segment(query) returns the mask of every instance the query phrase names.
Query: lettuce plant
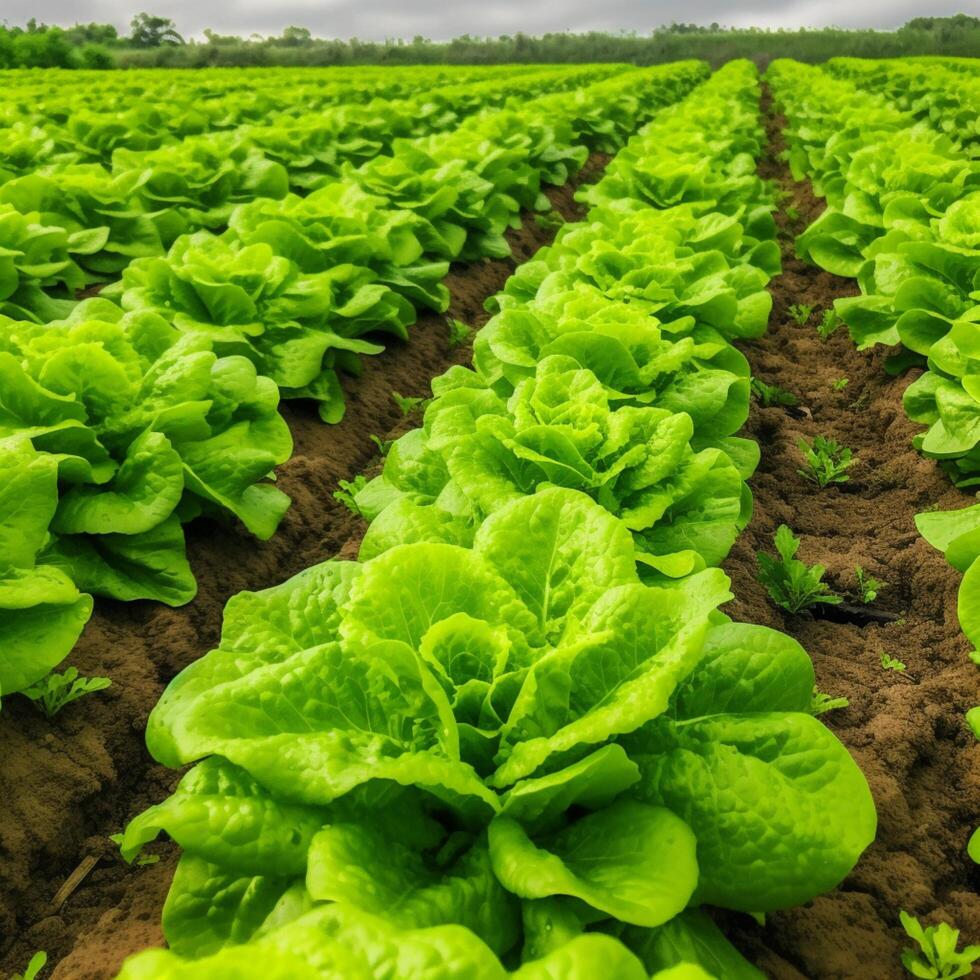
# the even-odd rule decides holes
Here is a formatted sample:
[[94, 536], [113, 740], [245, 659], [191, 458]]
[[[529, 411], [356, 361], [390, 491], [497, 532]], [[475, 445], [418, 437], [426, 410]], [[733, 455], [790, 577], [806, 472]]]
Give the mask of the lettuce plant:
[[250, 360], [234, 355], [219, 357], [205, 334], [181, 334], [153, 313], [125, 314], [107, 300], [95, 299], [79, 304], [69, 320], [45, 325], [6, 321], [0, 347], [0, 372], [7, 395], [0, 418], [0, 436], [23, 436], [51, 462], [59, 484], [57, 505], [38, 561], [66, 572], [82, 589], [121, 599], [152, 598], [176, 605], [190, 600], [196, 587], [184, 553], [182, 522], [202, 513], [235, 517], [260, 538], [271, 536], [289, 504], [288, 498], [264, 478], [292, 452], [291, 436], [278, 411], [278, 392], [271, 381], [258, 375]]
[[567, 939], [589, 924], [632, 925], [622, 940], [638, 949], [647, 935], [700, 902], [759, 912], [795, 904], [837, 883], [874, 834], [874, 810], [862, 776], [836, 739], [807, 713], [814, 676], [808, 658], [793, 640], [764, 628], [729, 623], [713, 610], [729, 597], [726, 578], [718, 569], [699, 572], [667, 588], [640, 584], [629, 530], [581, 493], [555, 488], [516, 500], [486, 519], [470, 548], [435, 542], [401, 545], [366, 563], [328, 562], [264, 593], [244, 593], [229, 602], [219, 648], [181, 673], [149, 720], [148, 742], [155, 757], [172, 767], [203, 759], [183, 780], [175, 795], [130, 823], [122, 847], [128, 858], [164, 829], [186, 849], [163, 918], [173, 951], [196, 958], [274, 931], [311, 909], [374, 914], [402, 929], [464, 924], [499, 955], [550, 948], [556, 916]]
[[[85, 285], [85, 276], [73, 254], [99, 250], [106, 234], [98, 230], [69, 233], [65, 228], [44, 223], [39, 212], [21, 213], [8, 203], [0, 203], [0, 314], [37, 320], [47, 314], [54, 316], [67, 310], [65, 302], [71, 291]], [[55, 287], [64, 297], [60, 304], [47, 298], [42, 289], [47, 287]]]
[[36, 980], [41, 971], [47, 964], [47, 953], [43, 951], [37, 951], [31, 958], [23, 974], [16, 973], [11, 976], [11, 980]]
[[[365, 978], [377, 976], [450, 978], [463, 977], [479, 980], [547, 980], [560, 976], [565, 980], [587, 980], [601, 972], [610, 972], [620, 980], [693, 980], [712, 980], [712, 976], [692, 962], [651, 973], [649, 964], [658, 951], [641, 958], [612, 936], [596, 933], [577, 934], [510, 972], [486, 943], [469, 930], [451, 924], [419, 928], [400, 928], [391, 922], [339, 903], [317, 907], [282, 927], [257, 937], [255, 941], [240, 947], [229, 947], [195, 961], [182, 961], [162, 950], [150, 950], [126, 962], [118, 980], [204, 980], [212, 977], [261, 975], [280, 980], [301, 976], [311, 978]], [[745, 963], [747, 980], [761, 976]]]
[[283, 165], [266, 158], [260, 151], [235, 134], [222, 133], [188, 139], [179, 144], [152, 150], [135, 150], [123, 147], [116, 149], [112, 157], [112, 172], [149, 214], [167, 209], [171, 227], [182, 232], [205, 228], [220, 229], [227, 225], [232, 208], [238, 203], [256, 198], [283, 198], [288, 191], [288, 175]]
[[443, 312], [449, 305], [449, 291], [442, 281], [448, 271], [448, 262], [434, 260], [427, 254], [426, 243], [434, 234], [429, 222], [415, 212], [393, 208], [385, 198], [367, 192], [351, 179], [338, 180], [304, 197], [289, 195], [279, 201], [261, 197], [237, 207], [230, 216], [230, 226], [238, 239], [246, 245], [265, 243], [297, 264], [304, 273], [321, 273], [336, 265], [349, 264], [373, 269], [379, 283], [411, 301], [417, 307]]
[[[480, 376], [497, 390], [510, 393], [519, 382], [533, 374], [538, 361], [551, 354], [571, 356], [584, 368], [588, 369], [604, 384], [611, 402], [640, 406], [652, 404], [690, 415], [699, 438], [718, 444], [742, 427], [748, 415], [750, 370], [746, 358], [715, 329], [695, 323], [693, 316], [660, 319], [634, 303], [609, 298], [593, 285], [578, 281], [568, 285], [561, 276], [546, 275], [532, 298], [515, 302], [498, 298], [501, 309], [478, 333], [474, 345], [474, 364]], [[446, 384], [464, 384], [462, 367], [446, 372]]]
[[[767, 326], [772, 296], [764, 289], [771, 275], [779, 270], [778, 256], [765, 247], [773, 242], [758, 242], [735, 217], [697, 217], [692, 207], [659, 211], [633, 203], [606, 212], [593, 209], [591, 222], [564, 226], [553, 245], [542, 250], [511, 277], [495, 304], [502, 309], [514, 299], [531, 299], [550, 272], [567, 287], [573, 281], [591, 284], [609, 298], [628, 302], [664, 321], [693, 316], [698, 323], [714, 328], [727, 339], [760, 336]], [[772, 218], [764, 207], [758, 213], [759, 233], [767, 233]]]
[[63, 228], [68, 233], [72, 258], [84, 274], [86, 284], [116, 278], [130, 261], [137, 258], [164, 254], [179, 229], [166, 211], [148, 211], [134, 199], [128, 182], [114, 176], [98, 164], [78, 164], [70, 166], [48, 166], [0, 184], [0, 202], [12, 205], [20, 214], [37, 213], [42, 224]]
[[721, 563], [747, 519], [750, 499], [737, 465], [721, 449], [692, 449], [693, 423], [688, 415], [650, 406], [616, 405], [596, 376], [565, 354], [543, 357], [532, 376], [520, 382], [506, 401], [489, 389], [468, 385], [443, 391], [425, 412], [425, 428], [402, 437], [387, 456], [383, 474], [360, 492], [357, 506], [373, 522], [362, 545], [362, 556], [372, 556], [399, 542], [449, 534], [460, 543], [470, 543], [476, 526], [503, 504], [548, 485], [584, 490], [631, 530], [642, 561], [669, 575], [685, 574], [698, 567]]
[[177, 240], [166, 258], [140, 259], [127, 266], [120, 284], [104, 294], [118, 296], [125, 310], [157, 312], [184, 333], [206, 336], [219, 352], [247, 357], [282, 389], [285, 397], [310, 397], [321, 403], [320, 413], [327, 421], [338, 421], [344, 409], [337, 370], [359, 353], [377, 353], [382, 347], [359, 338], [366, 332], [384, 330], [401, 337], [416, 315], [410, 302], [377, 282], [371, 269], [344, 263], [307, 275], [292, 260], [275, 252], [266, 242], [247, 245], [201, 232]]
[[0, 437], [0, 466], [5, 478], [0, 484], [0, 696], [24, 690], [42, 678], [68, 655], [92, 612], [92, 596], [81, 593], [64, 571], [36, 562], [49, 536], [49, 526], [58, 506], [58, 457], [35, 450], [25, 435]]

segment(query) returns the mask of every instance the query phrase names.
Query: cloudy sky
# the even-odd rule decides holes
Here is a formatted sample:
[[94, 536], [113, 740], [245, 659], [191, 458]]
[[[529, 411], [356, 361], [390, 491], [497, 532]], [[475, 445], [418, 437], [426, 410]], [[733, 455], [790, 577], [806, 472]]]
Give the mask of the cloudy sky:
[[308, 26], [316, 36], [371, 39], [420, 36], [443, 40], [463, 33], [490, 35], [568, 30], [636, 30], [640, 32], [677, 20], [707, 24], [716, 21], [725, 25], [774, 27], [825, 26], [895, 28], [918, 14], [946, 15], [973, 8], [978, 0], [812, 0], [750, 0], [733, 4], [724, 0], [687, 0], [683, 5], [664, 0], [428, 0], [191, 0], [0, 0], [0, 19], [16, 25], [33, 16], [48, 23], [103, 22], [125, 29], [133, 13], [143, 9], [172, 18], [185, 36], [199, 36], [204, 28], [246, 36], [252, 32], [277, 35], [286, 25]]

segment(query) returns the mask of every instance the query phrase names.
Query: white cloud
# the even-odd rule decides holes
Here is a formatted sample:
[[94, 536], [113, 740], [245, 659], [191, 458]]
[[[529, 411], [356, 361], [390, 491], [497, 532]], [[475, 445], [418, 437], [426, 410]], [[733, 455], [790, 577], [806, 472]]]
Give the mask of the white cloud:
[[134, 11], [148, 7], [152, 12], [172, 18], [186, 36], [200, 36], [204, 28], [246, 36], [252, 32], [277, 34], [287, 25], [307, 26], [316, 36], [371, 39], [420, 35], [443, 40], [461, 34], [490, 35], [570, 30], [635, 30], [641, 34], [676, 20], [705, 24], [715, 21], [732, 26], [783, 28], [831, 26], [895, 28], [927, 7], [930, 14], [938, 16], [955, 13], [964, 6], [963, 0], [931, 0], [927, 6], [920, 0], [823, 0], [752, 0], [735, 4], [721, 0], [689, 0], [682, 6], [667, 0], [542, 0], [348, 0], [286, 0], [272, 5], [266, 0], [137, 0], [3, 0], [0, 14], [9, 23], [22, 23], [32, 16], [49, 23], [110, 22], [125, 30]]

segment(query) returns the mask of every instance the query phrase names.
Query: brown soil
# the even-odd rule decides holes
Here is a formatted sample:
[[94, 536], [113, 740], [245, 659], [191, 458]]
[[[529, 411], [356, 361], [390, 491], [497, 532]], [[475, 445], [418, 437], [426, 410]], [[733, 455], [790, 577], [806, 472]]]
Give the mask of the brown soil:
[[[758, 377], [798, 395], [798, 410], [754, 406], [746, 431], [762, 445], [762, 464], [752, 483], [756, 513], [726, 563], [737, 598], [727, 610], [734, 618], [772, 626], [793, 634], [813, 656], [819, 691], [849, 698], [849, 706], [822, 716], [855, 757], [868, 778], [879, 813], [878, 837], [840, 888], [804, 907], [770, 916], [765, 929], [743, 919], [731, 931], [751, 959], [774, 980], [892, 980], [906, 976], [898, 957], [908, 943], [897, 917], [902, 908], [930, 923], [945, 920], [962, 929], [966, 942], [980, 940], [980, 902], [977, 869], [965, 853], [967, 839], [980, 818], [980, 745], [965, 724], [963, 713], [978, 702], [977, 668], [967, 659], [969, 645], [958, 629], [955, 609], [959, 575], [916, 533], [913, 514], [935, 505], [946, 510], [973, 502], [910, 446], [915, 429], [902, 410], [901, 395], [914, 376], [891, 378], [884, 371], [885, 352], [857, 352], [843, 327], [825, 343], [813, 328], [835, 297], [856, 294], [855, 284], [804, 265], [792, 253], [792, 238], [824, 208], [806, 185], [795, 185], [775, 155], [783, 147], [778, 136], [784, 120], [770, 117], [772, 143], [762, 173], [777, 180], [801, 216], [795, 223], [780, 215], [785, 273], [771, 283], [774, 307], [768, 334], [744, 349]], [[802, 538], [801, 559], [826, 565], [830, 585], [856, 602], [855, 564], [888, 583], [871, 609], [897, 614], [896, 623], [863, 625], [785, 614], [771, 603], [756, 577], [755, 552], [772, 549], [772, 535], [780, 523], [786, 523]], [[838, 439], [859, 457], [848, 484], [819, 490], [796, 472], [804, 464], [796, 442], [820, 434]], [[788, 316], [787, 307], [803, 303], [815, 309], [810, 323], [800, 327]], [[908, 665], [904, 674], [883, 670], [879, 659], [883, 650]], [[833, 380], [850, 379], [844, 391], [833, 391]]]
[[[124, 865], [107, 836], [122, 829], [128, 819], [170, 794], [178, 775], [152, 762], [144, 747], [143, 733], [147, 716], [170, 678], [217, 643], [224, 604], [236, 591], [266, 588], [338, 553], [353, 557], [363, 530], [360, 521], [332, 497], [340, 479], [351, 479], [378, 461], [371, 435], [394, 436], [419, 420], [403, 418], [390, 395], [427, 396], [431, 378], [455, 363], [469, 363], [470, 348], [451, 349], [443, 316], [421, 316], [407, 344], [392, 343], [383, 354], [365, 359], [362, 377], [345, 379], [347, 407], [343, 422], [331, 427], [320, 422], [310, 404], [292, 402], [282, 407], [295, 439], [294, 456], [278, 470], [278, 484], [294, 501], [275, 537], [263, 544], [237, 528], [199, 521], [187, 527], [188, 551], [200, 588], [195, 601], [178, 610], [155, 604], [101, 602], [67, 663], [86, 675], [107, 675], [114, 681], [110, 690], [79, 701], [48, 721], [23, 698], [5, 699], [0, 724], [0, 978], [23, 968], [34, 950], [45, 949], [54, 965], [53, 980], [95, 980], [114, 976], [126, 955], [161, 941], [160, 912], [177, 857], [173, 844], [156, 847], [160, 863], [132, 868]], [[521, 229], [508, 233], [514, 257], [452, 269], [447, 280], [453, 299], [448, 314], [479, 328], [487, 319], [482, 302], [501, 288], [514, 267], [552, 239], [554, 232], [527, 215]], [[553, 205], [567, 220], [579, 220], [584, 210], [572, 199], [575, 187], [596, 179], [610, 158], [597, 152], [568, 186], [546, 190]], [[98, 862], [64, 901], [64, 883], [84, 861], [97, 857]]]

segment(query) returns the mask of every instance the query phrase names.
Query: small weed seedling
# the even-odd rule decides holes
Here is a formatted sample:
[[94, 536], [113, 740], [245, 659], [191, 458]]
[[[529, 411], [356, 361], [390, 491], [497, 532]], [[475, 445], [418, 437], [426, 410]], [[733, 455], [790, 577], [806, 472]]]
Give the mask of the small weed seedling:
[[394, 440], [385, 440], [373, 434], [370, 437], [371, 441], [375, 444], [381, 456], [386, 457], [394, 442]]
[[401, 412], [403, 416], [407, 416], [414, 408], [426, 405], [429, 400], [419, 396], [404, 396], [393, 390], [391, 394], [393, 400]]
[[753, 377], [750, 381], [752, 393], [763, 407], [782, 406], [795, 406], [798, 402], [796, 396], [787, 390], [777, 385], [769, 385], [760, 379]]
[[837, 329], [840, 325], [840, 320], [834, 309], [831, 308], [824, 311], [821, 321], [816, 328], [818, 334], [822, 340], [826, 341]]
[[866, 573], [860, 565], [855, 565], [855, 572], [856, 578], [860, 594], [862, 604], [868, 604], [874, 601], [877, 597], [879, 592], [887, 583], [878, 580]]
[[833, 697], [814, 688], [809, 709], [811, 715], [816, 717], [833, 710], [847, 707], [849, 704], [849, 699], [845, 697]]
[[363, 489], [367, 482], [366, 478], [362, 475], [357, 475], [353, 481], [340, 480], [338, 486], [340, 488], [333, 493], [333, 498], [342, 504], [355, 515], [361, 516], [361, 512], [356, 502], [356, 495]]
[[786, 216], [790, 221], [795, 222], [800, 219], [800, 211], [795, 207], [791, 205], [785, 208], [784, 212]]
[[834, 380], [832, 383], [833, 390], [837, 392], [841, 392], [849, 385], [849, 379], [845, 377]]
[[803, 326], [808, 322], [814, 309], [810, 306], [805, 304], [795, 304], [789, 307], [787, 311], [789, 315], [798, 325]]
[[780, 525], [774, 537], [774, 541], [779, 557], [778, 561], [770, 555], [761, 552], [757, 554], [760, 581], [766, 588], [773, 602], [791, 613], [796, 613], [820, 603], [837, 604], [842, 601], [842, 597], [832, 592], [823, 580], [825, 569], [822, 565], [807, 566], [803, 561], [794, 558], [801, 542], [786, 525]]
[[454, 349], [465, 344], [469, 339], [471, 335], [471, 330], [469, 326], [460, 320], [448, 317], [446, 321], [449, 329], [449, 342], [450, 348]]
[[23, 974], [17, 973], [11, 975], [10, 980], [34, 980], [47, 963], [47, 954], [43, 951], [39, 951], [32, 956]]
[[906, 970], [914, 976], [926, 980], [951, 980], [969, 975], [972, 971], [972, 965], [980, 956], [980, 945], [970, 945], [960, 951], [956, 950], [960, 931], [943, 922], [936, 926], [923, 927], [915, 917], [901, 910], [900, 920], [908, 936], [918, 944], [919, 950], [907, 947], [903, 952], [901, 958]]
[[822, 488], [832, 484], [840, 484], [848, 481], [849, 477], [846, 472], [856, 460], [852, 455], [852, 451], [833, 440], [817, 435], [811, 445], [802, 440], [798, 444], [799, 449], [803, 452], [808, 468], [798, 470], [801, 476]]
[[881, 665], [883, 669], [898, 672], [904, 672], [907, 666], [901, 661], [892, 657], [887, 653], [883, 651], [880, 654]]
[[80, 676], [76, 668], [70, 667], [63, 673], [52, 672], [26, 689], [21, 693], [32, 701], [50, 719], [68, 704], [88, 694], [103, 690], [111, 686], [111, 679], [104, 677], [88, 677]]

